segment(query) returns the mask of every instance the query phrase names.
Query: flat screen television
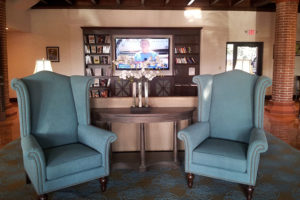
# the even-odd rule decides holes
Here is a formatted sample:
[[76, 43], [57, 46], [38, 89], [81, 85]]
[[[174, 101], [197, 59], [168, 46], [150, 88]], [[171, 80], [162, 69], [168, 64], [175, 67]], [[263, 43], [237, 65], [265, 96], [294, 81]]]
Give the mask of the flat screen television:
[[141, 63], [145, 61], [149, 61], [146, 69], [159, 70], [169, 70], [170, 52], [170, 37], [154, 37], [148, 36], [146, 37], [115, 37], [115, 59], [120, 61], [116, 67], [117, 70], [126, 70], [141, 69]]

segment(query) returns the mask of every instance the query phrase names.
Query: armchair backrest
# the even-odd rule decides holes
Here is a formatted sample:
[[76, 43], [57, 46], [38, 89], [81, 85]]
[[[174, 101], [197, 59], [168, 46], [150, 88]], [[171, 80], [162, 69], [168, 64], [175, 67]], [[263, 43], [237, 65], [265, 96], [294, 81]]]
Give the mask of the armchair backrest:
[[[88, 90], [87, 85], [79, 86], [80, 80], [76, 77], [70, 77], [47, 71], [43, 71], [21, 79], [14, 79], [12, 82], [13, 89], [17, 90], [19, 108], [21, 132], [21, 137], [25, 137], [30, 134], [33, 134], [43, 149], [45, 148], [77, 142], [77, 133], [78, 123], [89, 123], [89, 109], [87, 105], [88, 98], [86, 90]], [[84, 91], [82, 89], [83, 87], [87, 89]], [[74, 96], [79, 98], [74, 100]], [[88, 81], [88, 78], [83, 80]]]
[[198, 96], [199, 100], [198, 113], [198, 121], [209, 121], [210, 125], [210, 133], [211, 137], [226, 139], [248, 143], [250, 135], [250, 130], [254, 127], [263, 128], [264, 97], [266, 88], [271, 85], [271, 80], [266, 77], [260, 77], [238, 70], [227, 72], [215, 75], [202, 75], [196, 76], [192, 79], [198, 86]]

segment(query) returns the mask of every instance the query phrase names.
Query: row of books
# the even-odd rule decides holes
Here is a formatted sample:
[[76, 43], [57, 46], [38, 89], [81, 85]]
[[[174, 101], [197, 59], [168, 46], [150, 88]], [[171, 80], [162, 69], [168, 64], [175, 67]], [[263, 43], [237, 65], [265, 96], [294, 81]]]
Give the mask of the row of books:
[[96, 67], [98, 68], [86, 68], [86, 75], [89, 76], [110, 76], [112, 75], [111, 68], [100, 68]]
[[110, 64], [111, 62], [110, 57], [108, 56], [102, 56], [96, 55], [90, 56], [92, 55], [86, 55], [85, 57], [85, 61], [87, 65], [90, 64]]
[[100, 98], [98, 97], [107, 98], [109, 95], [109, 90], [107, 89], [93, 89], [91, 90], [90, 91], [90, 98]]
[[92, 89], [94, 87], [110, 87], [111, 80], [110, 78], [106, 79], [101, 78], [99, 79], [100, 78], [95, 78], [93, 84], [91, 85]]
[[89, 35], [86, 37], [85, 35], [84, 38], [85, 43], [94, 44], [98, 44], [111, 43], [111, 39], [109, 35]]
[[176, 58], [176, 64], [196, 64], [197, 62], [195, 58], [191, 57], [183, 57], [181, 58]]
[[96, 53], [102, 53], [109, 54], [110, 52], [110, 46], [106, 45], [102, 46], [103, 45], [85, 45], [85, 53], [88, 54], [93, 53], [91, 54]]
[[175, 47], [175, 54], [180, 53], [184, 54], [185, 53], [192, 53], [192, 48], [190, 47], [182, 47], [178, 48], [180, 47]]
[[109, 96], [109, 89], [108, 89], [110, 86], [111, 80], [110, 78], [108, 79], [95, 78], [94, 81], [94, 82], [91, 86], [90, 93], [90, 97], [93, 98], [97, 98], [101, 97], [105, 98]]

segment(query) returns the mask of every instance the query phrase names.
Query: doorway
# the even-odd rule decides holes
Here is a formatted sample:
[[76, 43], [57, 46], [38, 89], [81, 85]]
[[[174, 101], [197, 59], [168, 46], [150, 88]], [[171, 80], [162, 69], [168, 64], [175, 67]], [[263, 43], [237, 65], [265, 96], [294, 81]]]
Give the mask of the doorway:
[[262, 75], [262, 71], [263, 49], [263, 42], [227, 42], [226, 51], [226, 71], [232, 71], [230, 70], [238, 69], [247, 72], [251, 74]]

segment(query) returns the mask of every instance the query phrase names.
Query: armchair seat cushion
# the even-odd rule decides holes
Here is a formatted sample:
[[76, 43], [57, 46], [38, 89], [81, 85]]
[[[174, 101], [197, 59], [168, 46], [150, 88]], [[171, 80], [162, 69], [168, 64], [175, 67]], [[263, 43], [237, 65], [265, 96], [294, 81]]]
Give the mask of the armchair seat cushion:
[[102, 155], [98, 152], [91, 148], [85, 145], [78, 143], [70, 144], [52, 148], [45, 149], [46, 168], [46, 172], [47, 180], [51, 180], [59, 178], [68, 175], [77, 173], [82, 171], [87, 170], [98, 167], [101, 167], [102, 163]]
[[247, 166], [246, 168], [247, 160], [247, 152], [248, 144], [243, 143], [239, 142], [221, 139], [213, 138], [208, 138], [198, 146], [194, 150], [192, 154], [192, 162], [199, 165], [203, 165], [213, 167], [220, 168], [232, 171], [246, 172]]

